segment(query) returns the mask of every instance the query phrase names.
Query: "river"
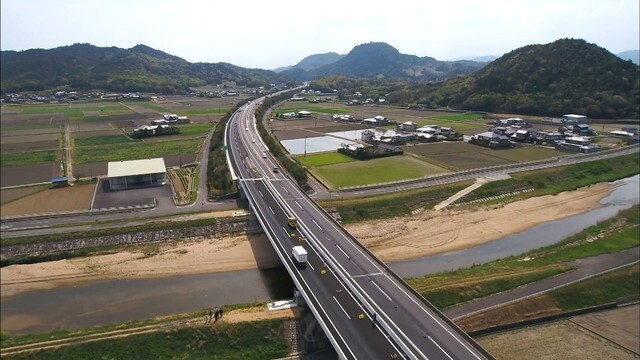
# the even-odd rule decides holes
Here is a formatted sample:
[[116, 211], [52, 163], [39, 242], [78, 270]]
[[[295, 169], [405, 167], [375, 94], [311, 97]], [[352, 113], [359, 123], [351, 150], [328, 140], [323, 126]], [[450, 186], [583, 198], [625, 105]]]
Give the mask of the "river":
[[[270, 270], [251, 270], [220, 273], [178, 276], [156, 279], [122, 280], [103, 281], [82, 285], [30, 292], [2, 301], [0, 320], [2, 330], [17, 334], [45, 332], [57, 329], [72, 329], [103, 325], [196, 311], [214, 306], [291, 298], [293, 291], [293, 285], [284, 267]], [[497, 259], [520, 254], [530, 250], [555, 243], [601, 221], [614, 216], [621, 210], [639, 203], [639, 185], [640, 175], [614, 182], [615, 190], [606, 198], [601, 201], [602, 207], [586, 213], [543, 224], [518, 234], [465, 250], [417, 259], [390, 263], [390, 267], [402, 277], [417, 277], [432, 273], [480, 264]]]

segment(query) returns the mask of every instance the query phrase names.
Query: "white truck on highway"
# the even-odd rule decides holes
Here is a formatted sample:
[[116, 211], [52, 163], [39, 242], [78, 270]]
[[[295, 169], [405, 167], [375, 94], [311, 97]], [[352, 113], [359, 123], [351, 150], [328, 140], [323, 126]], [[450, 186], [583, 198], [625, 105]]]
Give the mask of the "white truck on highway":
[[293, 258], [297, 265], [304, 266], [305, 266], [307, 262], [308, 254], [306, 250], [305, 250], [303, 246], [294, 246], [292, 249], [292, 254]]

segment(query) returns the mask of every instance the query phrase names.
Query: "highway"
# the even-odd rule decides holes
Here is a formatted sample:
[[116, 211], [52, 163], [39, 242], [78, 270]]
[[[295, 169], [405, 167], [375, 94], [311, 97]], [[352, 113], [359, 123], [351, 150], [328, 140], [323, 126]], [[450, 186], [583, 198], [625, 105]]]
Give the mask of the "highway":
[[[319, 207], [282, 171], [274, 172], [274, 168], [279, 166], [269, 156], [257, 133], [253, 117], [255, 101], [240, 109], [229, 121], [226, 134], [228, 154], [233, 171], [257, 218], [289, 273], [341, 358], [346, 359], [378, 359], [393, 358], [422, 359], [491, 359], [489, 355], [441, 313], [415, 292], [365, 249]], [[290, 250], [295, 245], [302, 245], [309, 253], [309, 265], [301, 269], [291, 260]], [[295, 229], [288, 227], [286, 219], [291, 214], [298, 219], [299, 227]]]

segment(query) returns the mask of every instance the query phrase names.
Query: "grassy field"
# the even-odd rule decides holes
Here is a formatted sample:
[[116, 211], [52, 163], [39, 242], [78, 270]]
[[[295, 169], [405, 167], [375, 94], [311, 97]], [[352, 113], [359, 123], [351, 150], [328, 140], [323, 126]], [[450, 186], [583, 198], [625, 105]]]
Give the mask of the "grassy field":
[[75, 164], [80, 164], [96, 162], [133, 160], [137, 159], [154, 158], [172, 155], [183, 154], [197, 153], [200, 141], [192, 139], [191, 140], [159, 141], [152, 142], [136, 141], [132, 141], [128, 143], [114, 143], [91, 146], [81, 146], [74, 149]]
[[4, 153], [0, 154], [0, 166], [4, 167], [7, 166], [15, 166], [30, 165], [46, 163], [52, 162], [56, 161], [57, 157], [57, 151], [49, 150], [51, 151], [42, 151], [19, 153]]
[[417, 179], [447, 172], [444, 168], [406, 156], [395, 156], [385, 158], [375, 159], [364, 161], [359, 161], [322, 166], [317, 167], [310, 170], [313, 174], [324, 182], [329, 188], [338, 189], [358, 186], [378, 184], [413, 179]]
[[412, 210], [421, 207], [429, 208], [446, 199], [461, 190], [471, 185], [472, 181], [466, 181], [453, 184], [435, 186], [419, 190], [398, 192], [394, 193], [379, 195], [375, 197], [369, 197], [327, 201], [319, 202], [324, 209], [336, 209], [340, 214], [344, 224], [368, 220], [379, 219], [410, 215]]
[[413, 146], [407, 146], [403, 147], [404, 151], [426, 158], [427, 160], [453, 169], [460, 170], [508, 164], [513, 163], [549, 159], [553, 157], [566, 155], [566, 153], [552, 149], [540, 147], [526, 146], [518, 147], [507, 149], [492, 149], [466, 143], [458, 142], [445, 142], [441, 143], [425, 144]]
[[135, 142], [140, 142], [140, 140], [134, 140], [129, 138], [122, 134], [117, 135], [112, 135], [100, 136], [85, 138], [78, 138], [74, 139], [75, 146], [96, 146], [116, 144]]
[[356, 160], [346, 155], [335, 152], [331, 152], [333, 153], [314, 154], [313, 155], [301, 156], [296, 157], [296, 160], [304, 166], [309, 167], [314, 167], [330, 165], [342, 163], [346, 163], [356, 161]]
[[564, 287], [545, 294], [487, 311], [464, 318], [456, 320], [456, 324], [461, 327], [464, 331], [469, 332], [480, 330], [496, 326], [514, 323], [525, 320], [535, 319], [542, 316], [558, 314], [567, 311], [576, 310], [614, 302], [621, 298], [640, 295], [640, 281], [639, 264], [630, 266]]
[[12, 355], [10, 359], [88, 359], [92, 358], [111, 359], [123, 359], [127, 358], [148, 359], [233, 359], [239, 360], [280, 358], [285, 356], [290, 352], [283, 335], [283, 320], [266, 320], [253, 322], [244, 322], [233, 324], [221, 323], [214, 326], [191, 327], [132, 335], [120, 338], [116, 341], [109, 339], [88, 342], [70, 346], [31, 353]]
[[210, 131], [213, 126], [213, 124], [203, 124], [201, 125], [183, 125], [179, 126], [180, 131], [180, 135], [192, 136], [196, 136], [205, 135]]
[[95, 103], [81, 104], [71, 104], [49, 105], [39, 105], [21, 106], [21, 114], [25, 115], [34, 114], [53, 114], [57, 113], [66, 115], [70, 120], [83, 120], [85, 117], [85, 112], [99, 112], [100, 115], [112, 115], [125, 114], [129, 113], [133, 114], [133, 112], [125, 106], [117, 103], [111, 102], [106, 103], [100, 102], [93, 102]]
[[460, 114], [458, 115], [449, 115], [437, 116], [432, 119], [450, 121], [462, 121], [477, 120], [481, 120], [483, 119], [483, 115], [479, 114]]
[[460, 270], [436, 274], [407, 280], [410, 285], [436, 306], [444, 308], [466, 301], [515, 288], [524, 284], [552, 276], [571, 269], [566, 265], [567, 262], [607, 253], [613, 253], [640, 245], [638, 234], [640, 207], [636, 206], [622, 211], [615, 217], [588, 228], [583, 231], [556, 244], [531, 251], [523, 254]]
[[598, 278], [591, 279], [563, 288], [553, 291], [548, 295], [559, 308], [563, 311], [569, 311], [603, 304], [615, 301], [621, 298], [639, 294], [640, 285], [639, 266], [637, 264], [632, 266], [599, 276]]
[[492, 182], [486, 184], [460, 199], [460, 202], [468, 202], [473, 200], [485, 198], [528, 188], [533, 188], [534, 191], [511, 197], [509, 201], [514, 201], [525, 198], [559, 193], [563, 191], [568, 191], [600, 182], [610, 182], [640, 173], [640, 160], [636, 154], [630, 154], [612, 159], [608, 159], [573, 165], [536, 171], [511, 174], [511, 178], [509, 179]]

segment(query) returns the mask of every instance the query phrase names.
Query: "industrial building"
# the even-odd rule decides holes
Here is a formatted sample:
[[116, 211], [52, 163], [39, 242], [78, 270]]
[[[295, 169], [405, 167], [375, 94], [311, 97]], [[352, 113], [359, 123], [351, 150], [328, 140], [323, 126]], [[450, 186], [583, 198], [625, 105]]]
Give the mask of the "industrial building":
[[147, 159], [126, 161], [108, 162], [108, 170], [109, 188], [112, 190], [122, 190], [132, 188], [151, 186], [160, 186], [166, 184], [166, 167], [163, 158], [156, 158], [152, 159]]

